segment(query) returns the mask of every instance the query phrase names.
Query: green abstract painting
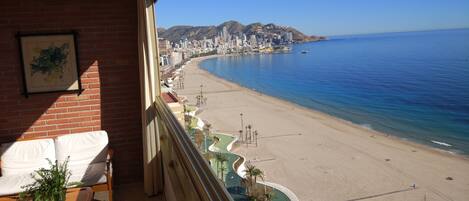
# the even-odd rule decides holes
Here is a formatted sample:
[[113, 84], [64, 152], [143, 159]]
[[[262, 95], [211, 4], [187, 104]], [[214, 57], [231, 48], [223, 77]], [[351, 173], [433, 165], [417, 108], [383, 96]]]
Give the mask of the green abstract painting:
[[20, 37], [22, 60], [26, 93], [35, 93], [50, 92], [80, 90], [79, 70], [76, 55], [75, 34], [54, 34], [52, 35], [25, 35]]

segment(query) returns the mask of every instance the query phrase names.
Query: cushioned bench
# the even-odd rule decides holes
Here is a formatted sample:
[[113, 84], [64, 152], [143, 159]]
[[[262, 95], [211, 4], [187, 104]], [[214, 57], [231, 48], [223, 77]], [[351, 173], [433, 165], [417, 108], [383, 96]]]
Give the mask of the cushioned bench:
[[47, 159], [53, 162], [56, 160], [62, 165], [68, 157], [68, 168], [71, 173], [69, 182], [81, 182], [83, 186], [87, 186], [92, 187], [94, 191], [109, 191], [109, 200], [112, 201], [112, 151], [108, 150], [108, 137], [106, 131], [96, 131], [90, 132], [64, 135], [53, 138], [41, 139], [22, 140], [1, 145], [1, 157], [0, 166], [1, 170], [0, 183], [0, 197], [3, 196], [15, 195], [23, 191], [22, 186], [33, 183], [34, 181], [31, 176], [34, 171], [43, 168], [49, 168], [50, 165]]

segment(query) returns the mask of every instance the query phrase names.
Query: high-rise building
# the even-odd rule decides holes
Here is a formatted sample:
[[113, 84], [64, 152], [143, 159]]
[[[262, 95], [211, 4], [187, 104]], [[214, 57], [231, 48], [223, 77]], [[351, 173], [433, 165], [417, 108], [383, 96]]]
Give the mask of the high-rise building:
[[162, 55], [168, 55], [172, 50], [170, 41], [163, 38], [158, 38], [158, 42], [159, 54]]
[[257, 42], [256, 35], [252, 34], [254, 35], [250, 35], [250, 43], [251, 47], [257, 47]]
[[227, 29], [225, 25], [223, 28], [223, 30], [222, 35], [223, 39], [225, 42], [229, 42], [230, 38], [231, 38], [230, 34]]
[[284, 41], [289, 42], [293, 42], [293, 36], [292, 32], [288, 32], [286, 33], [285, 33], [283, 37], [284, 39]]

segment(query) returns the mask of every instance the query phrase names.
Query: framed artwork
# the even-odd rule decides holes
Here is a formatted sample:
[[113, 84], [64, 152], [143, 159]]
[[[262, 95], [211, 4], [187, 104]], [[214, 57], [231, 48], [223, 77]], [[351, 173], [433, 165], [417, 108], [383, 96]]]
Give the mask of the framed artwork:
[[35, 34], [18, 34], [22, 67], [24, 87], [24, 94], [27, 98], [28, 94], [58, 92], [73, 91], [81, 93], [81, 85], [79, 68], [77, 54], [76, 35], [73, 31], [69, 33]]

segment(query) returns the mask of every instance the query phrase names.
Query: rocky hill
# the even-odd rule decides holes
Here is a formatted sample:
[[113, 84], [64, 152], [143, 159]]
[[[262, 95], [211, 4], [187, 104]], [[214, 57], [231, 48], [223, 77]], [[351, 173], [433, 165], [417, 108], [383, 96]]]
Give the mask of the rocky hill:
[[226, 27], [228, 32], [232, 35], [242, 35], [243, 33], [249, 36], [254, 34], [259, 36], [260, 35], [267, 36], [277, 34], [281, 35], [288, 32], [291, 32], [293, 36], [293, 40], [296, 42], [304, 42], [322, 40], [326, 37], [316, 36], [309, 36], [302, 33], [294, 28], [290, 27], [280, 26], [273, 24], [269, 24], [253, 23], [246, 26], [236, 21], [228, 21], [216, 26], [174, 26], [167, 29], [161, 28], [158, 29], [159, 37], [164, 38], [173, 42], [176, 42], [186, 37], [189, 40], [201, 40], [205, 37], [208, 39], [213, 38], [223, 31], [223, 27]]

